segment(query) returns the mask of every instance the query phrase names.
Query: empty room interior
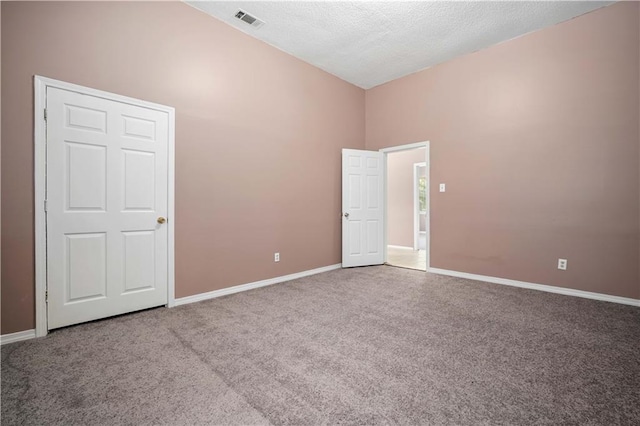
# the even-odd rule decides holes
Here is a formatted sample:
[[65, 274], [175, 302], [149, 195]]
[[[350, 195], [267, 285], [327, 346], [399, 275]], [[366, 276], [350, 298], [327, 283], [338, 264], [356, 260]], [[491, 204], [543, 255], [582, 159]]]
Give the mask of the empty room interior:
[[634, 1], [462, 2], [325, 1], [167, 1], [29, 2], [0, 1], [1, 189], [1, 422], [6, 425], [141, 424], [191, 425], [336, 424], [553, 424], [640, 425], [640, 3]]

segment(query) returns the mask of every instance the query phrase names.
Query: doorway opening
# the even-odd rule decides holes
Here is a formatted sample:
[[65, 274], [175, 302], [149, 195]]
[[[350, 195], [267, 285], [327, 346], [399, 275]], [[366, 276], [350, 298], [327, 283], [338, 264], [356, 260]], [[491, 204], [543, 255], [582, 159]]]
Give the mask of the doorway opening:
[[428, 142], [401, 146], [381, 150], [385, 156], [385, 247], [385, 261], [387, 265], [426, 271], [429, 264], [429, 159]]

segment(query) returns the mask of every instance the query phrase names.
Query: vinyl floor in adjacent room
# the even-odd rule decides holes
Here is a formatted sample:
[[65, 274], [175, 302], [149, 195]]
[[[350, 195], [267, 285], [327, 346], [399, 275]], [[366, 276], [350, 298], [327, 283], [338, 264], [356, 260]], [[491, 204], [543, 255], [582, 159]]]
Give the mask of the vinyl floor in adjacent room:
[[640, 425], [640, 308], [434, 275], [412, 270], [381, 266], [334, 271], [230, 296], [171, 309], [162, 308], [58, 330], [43, 338], [2, 346], [1, 385], [2, 425], [81, 425], [314, 424], [511, 424]]
[[425, 271], [426, 269], [426, 252], [424, 249], [414, 250], [410, 248], [387, 246], [387, 263], [388, 265], [400, 267]]

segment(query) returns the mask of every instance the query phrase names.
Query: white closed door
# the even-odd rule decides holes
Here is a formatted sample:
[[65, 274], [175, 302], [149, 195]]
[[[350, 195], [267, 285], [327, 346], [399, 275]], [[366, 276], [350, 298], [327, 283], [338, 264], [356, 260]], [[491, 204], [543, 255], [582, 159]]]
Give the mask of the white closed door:
[[55, 328], [166, 304], [168, 279], [168, 232], [166, 223], [168, 207], [168, 156], [169, 118], [166, 112], [56, 88], [48, 87], [46, 95], [47, 173], [46, 201], [47, 233], [47, 309], [48, 329]]
[[342, 267], [349, 267], [384, 264], [383, 235], [384, 224], [383, 219], [384, 212], [383, 205], [383, 154], [379, 152], [348, 149], [342, 149]]

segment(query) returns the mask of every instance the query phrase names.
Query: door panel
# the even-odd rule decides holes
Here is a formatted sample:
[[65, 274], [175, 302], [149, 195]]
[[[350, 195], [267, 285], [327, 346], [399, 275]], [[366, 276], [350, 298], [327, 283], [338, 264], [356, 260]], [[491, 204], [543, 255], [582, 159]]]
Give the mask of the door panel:
[[382, 264], [384, 260], [383, 243], [383, 167], [382, 154], [378, 152], [344, 149], [342, 153], [343, 176], [342, 189], [343, 214], [342, 219], [343, 239], [343, 267], [362, 266]]
[[122, 149], [123, 158], [122, 171], [124, 184], [123, 211], [133, 211], [138, 210], [155, 211], [155, 155], [151, 152], [147, 152], [135, 151]]
[[65, 141], [66, 154], [65, 175], [66, 199], [66, 211], [99, 211], [104, 212], [106, 208], [106, 147]]
[[348, 224], [349, 234], [349, 255], [354, 256], [360, 255], [362, 254], [360, 245], [361, 241], [361, 221], [357, 220], [350, 220]]
[[64, 254], [66, 270], [65, 302], [76, 302], [94, 298], [103, 298], [107, 295], [106, 282], [106, 233], [86, 233], [84, 234], [66, 235], [66, 245]]
[[48, 87], [47, 92], [47, 252], [48, 329], [54, 328], [166, 304], [168, 279], [168, 226], [157, 223], [157, 218], [168, 216], [168, 116], [165, 112], [56, 88]]
[[70, 104], [65, 104], [66, 122], [66, 127], [71, 128], [76, 128], [85, 131], [93, 131], [105, 134], [106, 132], [106, 124], [107, 112], [103, 110], [89, 108]]
[[145, 139], [154, 141], [156, 133], [156, 122], [152, 120], [145, 119], [128, 116], [123, 116], [124, 122], [124, 135], [131, 137]]
[[378, 229], [380, 225], [379, 221], [375, 220], [367, 220], [367, 254], [378, 254], [380, 249], [379, 248], [379, 234]]
[[123, 232], [124, 245], [123, 258], [125, 275], [124, 276], [124, 293], [146, 289], [155, 289], [155, 231], [150, 230], [146, 231]]

